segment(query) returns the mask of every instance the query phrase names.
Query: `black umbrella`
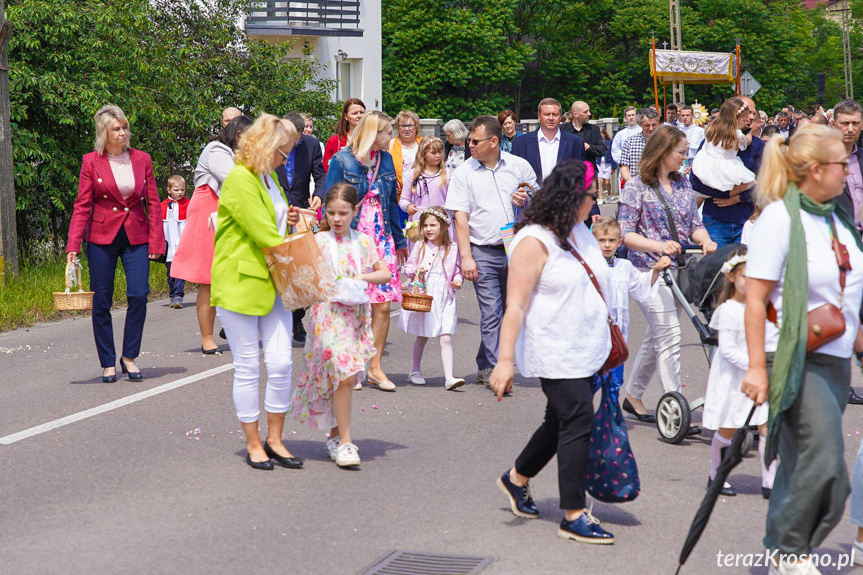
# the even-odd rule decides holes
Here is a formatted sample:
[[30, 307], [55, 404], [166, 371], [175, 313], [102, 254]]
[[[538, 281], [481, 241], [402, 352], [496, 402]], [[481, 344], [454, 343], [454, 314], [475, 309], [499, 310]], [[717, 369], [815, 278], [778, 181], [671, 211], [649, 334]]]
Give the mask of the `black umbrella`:
[[708, 522], [718, 497], [729, 474], [742, 460], [742, 448], [745, 438], [745, 434], [749, 433], [748, 426], [756, 408], [754, 404], [744, 424], [745, 425], [736, 431], [728, 448], [724, 449], [723, 456], [712, 484], [708, 490], [693, 520], [686, 540], [680, 555], [679, 564], [675, 575], [679, 574], [682, 567], [698, 541]]

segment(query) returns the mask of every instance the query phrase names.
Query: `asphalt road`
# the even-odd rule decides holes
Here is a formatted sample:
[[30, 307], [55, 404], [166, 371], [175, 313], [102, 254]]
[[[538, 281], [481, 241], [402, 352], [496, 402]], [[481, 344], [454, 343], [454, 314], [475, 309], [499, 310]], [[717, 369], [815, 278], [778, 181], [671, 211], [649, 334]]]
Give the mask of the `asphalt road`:
[[[393, 394], [369, 388], [354, 394], [353, 431], [363, 462], [359, 471], [338, 469], [325, 455], [324, 434], [287, 421], [286, 445], [307, 463], [303, 470], [252, 471], [244, 462], [244, 444], [232, 405], [230, 353], [215, 357], [200, 354], [194, 308], [168, 309], [167, 300], [150, 303], [140, 364], [147, 379], [141, 383], [101, 384], [89, 318], [72, 319], [0, 335], [0, 574], [229, 573], [356, 574], [392, 549], [494, 557], [484, 574], [673, 574], [690, 522], [704, 494], [710, 455], [708, 434], [673, 446], [659, 442], [655, 427], [627, 420], [643, 489], [636, 502], [618, 505], [595, 503], [594, 512], [617, 538], [613, 546], [591, 546], [555, 537], [559, 519], [555, 460], [531, 484], [542, 518], [528, 521], [514, 517], [494, 481], [509, 466], [541, 420], [545, 402], [536, 380], [518, 380], [513, 396], [497, 403], [489, 391], [473, 382], [479, 315], [471, 286], [459, 294], [460, 324], [454, 340], [456, 372], [470, 381], [457, 392], [445, 392], [437, 343], [429, 343], [424, 361], [425, 387], [407, 384], [412, 339], [399, 331], [394, 317], [384, 367], [399, 387]], [[682, 573], [767, 573], [766, 567], [718, 567], [716, 553], [761, 554], [766, 501], [760, 497], [760, 469], [753, 451], [731, 477], [741, 495], [720, 499], [705, 534]], [[684, 327], [683, 393], [692, 400], [704, 394], [708, 365], [691, 326]], [[863, 407], [849, 406], [844, 419], [846, 461], [853, 466], [863, 424]], [[846, 517], [818, 551], [837, 556], [848, 552], [855, 532]], [[14, 434], [82, 412], [88, 417], [23, 438]], [[634, 352], [645, 329], [642, 314], [633, 306], [630, 344]], [[123, 405], [112, 403], [174, 382], [179, 386]], [[661, 394], [655, 379], [646, 400], [653, 405]], [[124, 313], [114, 313], [118, 333]], [[854, 385], [863, 386], [863, 379], [855, 370]]]

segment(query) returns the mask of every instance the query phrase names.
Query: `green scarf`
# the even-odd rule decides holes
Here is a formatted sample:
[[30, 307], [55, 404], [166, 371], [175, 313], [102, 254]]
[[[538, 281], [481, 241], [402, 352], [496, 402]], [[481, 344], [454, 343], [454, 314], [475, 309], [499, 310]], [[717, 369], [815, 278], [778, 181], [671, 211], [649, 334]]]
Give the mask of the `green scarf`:
[[800, 216], [801, 209], [811, 214], [828, 218], [832, 212], [851, 233], [862, 252], [863, 244], [851, 217], [842, 210], [836, 210], [834, 199], [822, 204], [814, 201], [800, 191], [796, 185], [789, 183], [783, 200], [790, 217], [789, 247], [783, 287], [782, 322], [777, 349], [775, 353], [768, 395], [769, 407], [768, 436], [766, 462], [770, 462], [776, 457], [778, 449], [778, 432], [781, 425], [782, 415], [796, 400], [802, 381], [806, 357], [806, 347], [808, 336], [807, 302], [809, 294], [806, 239]]

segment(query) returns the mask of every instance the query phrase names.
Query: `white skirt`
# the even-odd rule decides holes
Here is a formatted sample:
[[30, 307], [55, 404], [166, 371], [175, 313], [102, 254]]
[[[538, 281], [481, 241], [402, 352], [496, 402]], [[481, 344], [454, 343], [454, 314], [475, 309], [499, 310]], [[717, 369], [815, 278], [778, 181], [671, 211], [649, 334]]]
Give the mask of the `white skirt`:
[[439, 262], [428, 276], [426, 294], [433, 296], [430, 312], [415, 312], [402, 309], [399, 316], [399, 328], [406, 333], [421, 337], [438, 337], [442, 335], [451, 335], [456, 333], [458, 317], [455, 295], [451, 291], [447, 281], [441, 272], [441, 267]]

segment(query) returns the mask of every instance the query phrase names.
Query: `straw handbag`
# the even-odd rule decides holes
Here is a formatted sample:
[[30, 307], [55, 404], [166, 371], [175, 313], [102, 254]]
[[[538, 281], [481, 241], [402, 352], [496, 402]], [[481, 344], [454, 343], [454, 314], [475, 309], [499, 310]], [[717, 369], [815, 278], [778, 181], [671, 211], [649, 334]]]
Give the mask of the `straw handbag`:
[[323, 255], [311, 231], [290, 235], [283, 243], [273, 247], [263, 249], [267, 265], [286, 310], [305, 308], [317, 303], [328, 301], [337, 293], [333, 266]]
[[[66, 290], [63, 292], [53, 292], [54, 301], [56, 310], [91, 310], [94, 292], [90, 291], [84, 291], [81, 276], [81, 271], [82, 267], [79, 261], [67, 262], [65, 276]], [[74, 292], [70, 290], [78, 286], [78, 291]]]

